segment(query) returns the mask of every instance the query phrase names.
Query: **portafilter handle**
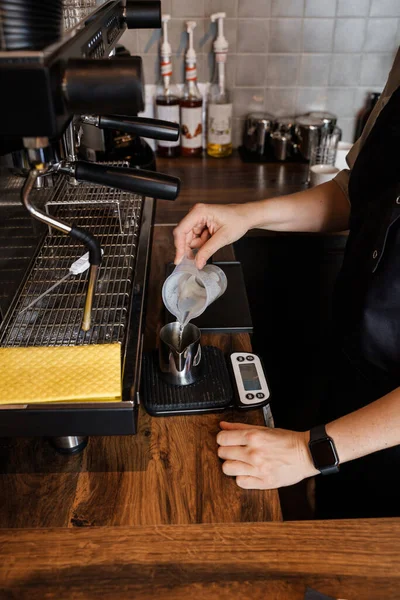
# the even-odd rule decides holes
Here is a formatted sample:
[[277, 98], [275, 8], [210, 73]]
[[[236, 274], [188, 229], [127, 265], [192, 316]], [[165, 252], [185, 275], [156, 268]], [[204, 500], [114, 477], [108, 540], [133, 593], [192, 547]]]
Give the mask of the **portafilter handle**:
[[83, 115], [80, 120], [86, 124], [90, 124], [102, 129], [116, 129], [131, 134], [158, 140], [174, 142], [178, 140], [180, 131], [179, 124], [167, 121], [140, 117], [136, 117], [113, 115], [105, 116]]
[[104, 165], [82, 161], [78, 161], [71, 164], [74, 177], [79, 181], [87, 182], [119, 189], [135, 194], [166, 200], [175, 200], [179, 193], [180, 187], [180, 179], [175, 177], [156, 172], [129, 168]]

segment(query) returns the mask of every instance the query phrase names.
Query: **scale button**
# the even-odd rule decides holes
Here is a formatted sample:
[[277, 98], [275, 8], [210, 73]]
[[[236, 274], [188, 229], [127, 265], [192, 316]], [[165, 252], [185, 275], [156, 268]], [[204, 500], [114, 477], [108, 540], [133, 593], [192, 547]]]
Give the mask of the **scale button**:
[[256, 394], [256, 396], [258, 399], [262, 399], [266, 396], [262, 393], [260, 392]]
[[254, 361], [254, 356], [249, 355], [246, 357], [247, 361]]
[[237, 359], [237, 361], [242, 362], [244, 361], [244, 357], [242, 356], [238, 356]]
[[254, 399], [254, 394], [250, 393], [248, 393], [247, 395], [246, 393], [246, 397], [249, 401], [250, 400]]

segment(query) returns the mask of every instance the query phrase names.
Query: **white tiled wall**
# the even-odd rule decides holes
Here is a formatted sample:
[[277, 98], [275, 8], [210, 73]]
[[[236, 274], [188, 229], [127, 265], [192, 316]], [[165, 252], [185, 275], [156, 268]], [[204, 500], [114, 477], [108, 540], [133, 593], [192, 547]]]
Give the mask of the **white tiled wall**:
[[[194, 34], [198, 57], [199, 81], [206, 82], [210, 80], [213, 63], [211, 52], [217, 26], [210, 23], [209, 14], [222, 10], [227, 13], [226, 33], [230, 46], [230, 55], [228, 59], [228, 82], [233, 91], [234, 109], [235, 143], [240, 143], [242, 122], [246, 114], [253, 110], [264, 110], [277, 115], [298, 114], [314, 109], [328, 109], [338, 114], [345, 139], [352, 140], [356, 113], [363, 104], [366, 94], [371, 91], [381, 91], [400, 42], [400, 0], [162, 0], [162, 11], [172, 15], [170, 26], [170, 41], [174, 52], [173, 63], [177, 83], [183, 80], [183, 61], [187, 38], [184, 25], [187, 18], [194, 18], [198, 24]], [[158, 52], [160, 32], [152, 30], [127, 31], [121, 41], [132, 53], [143, 55], [146, 83], [154, 84], [158, 77]]]

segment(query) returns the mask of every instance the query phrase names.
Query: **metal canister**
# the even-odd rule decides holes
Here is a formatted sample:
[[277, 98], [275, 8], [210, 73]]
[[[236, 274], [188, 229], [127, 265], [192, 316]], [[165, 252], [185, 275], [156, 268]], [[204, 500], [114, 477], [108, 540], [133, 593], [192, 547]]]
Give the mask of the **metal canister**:
[[324, 111], [311, 111], [308, 116], [322, 120], [322, 127], [328, 131], [328, 133], [332, 133], [336, 126], [337, 122], [337, 116], [332, 113]]
[[296, 138], [298, 149], [302, 157], [308, 160], [310, 159], [312, 148], [318, 145], [322, 131], [323, 131], [324, 125], [323, 121], [319, 118], [308, 115], [304, 115], [296, 118], [295, 129]]
[[291, 136], [293, 133], [295, 128], [296, 118], [293, 116], [285, 116], [283, 117], [278, 117], [275, 119], [274, 130], [276, 131], [280, 131], [283, 133], [289, 133]]
[[292, 155], [294, 146], [295, 121], [294, 117], [286, 116], [288, 117], [281, 117], [276, 119], [274, 125], [274, 131], [271, 137], [271, 144], [275, 158], [280, 161], [284, 161]]
[[243, 137], [243, 146], [249, 151], [262, 157], [268, 150], [270, 146], [270, 139], [274, 126], [274, 117], [267, 113], [258, 112], [249, 114], [246, 119]]

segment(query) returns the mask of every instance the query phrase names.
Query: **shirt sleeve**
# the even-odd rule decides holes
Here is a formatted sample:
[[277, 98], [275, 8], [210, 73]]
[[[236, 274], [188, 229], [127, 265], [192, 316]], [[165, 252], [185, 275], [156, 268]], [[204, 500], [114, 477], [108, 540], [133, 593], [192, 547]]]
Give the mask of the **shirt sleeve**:
[[349, 195], [348, 186], [351, 170], [354, 164], [359, 153], [361, 144], [360, 138], [352, 147], [348, 153], [346, 157], [346, 161], [349, 168], [341, 171], [337, 174], [334, 180], [339, 186], [347, 198], [350, 203]]

